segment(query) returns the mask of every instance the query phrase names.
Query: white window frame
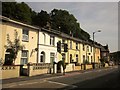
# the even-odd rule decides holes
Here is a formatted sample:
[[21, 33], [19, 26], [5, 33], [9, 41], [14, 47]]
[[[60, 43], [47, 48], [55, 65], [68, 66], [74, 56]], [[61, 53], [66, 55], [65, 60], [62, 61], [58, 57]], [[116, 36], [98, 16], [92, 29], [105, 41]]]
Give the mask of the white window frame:
[[[29, 30], [25, 29], [23, 29], [22, 32], [22, 40], [25, 41], [29, 41]], [[26, 32], [28, 33], [25, 33]]]
[[[55, 53], [51, 52], [50, 55], [50, 63], [52, 63], [52, 65], [55, 60]], [[54, 58], [54, 60], [52, 62], [51, 59], [52, 59]]]
[[54, 36], [50, 36], [50, 44], [51, 46], [55, 46], [55, 37]]
[[72, 41], [70, 41], [70, 49], [72, 49]]
[[[21, 64], [24, 65], [28, 63], [28, 50], [22, 50], [21, 55]], [[23, 52], [27, 53], [26, 54], [26, 56], [23, 56]]]
[[76, 43], [76, 48], [78, 51], [78, 43]]

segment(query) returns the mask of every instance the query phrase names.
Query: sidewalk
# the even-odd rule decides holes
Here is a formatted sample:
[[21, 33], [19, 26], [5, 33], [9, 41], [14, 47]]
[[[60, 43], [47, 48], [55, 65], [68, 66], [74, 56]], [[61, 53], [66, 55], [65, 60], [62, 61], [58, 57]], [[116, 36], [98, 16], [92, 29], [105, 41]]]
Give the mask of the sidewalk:
[[[17, 78], [5, 79], [2, 80], [2, 84], [5, 84], [17, 82], [24, 81], [37, 79], [41, 79], [53, 77], [60, 76], [64, 76], [63, 73], [57, 73], [55, 74], [45, 74], [34, 76], [28, 77], [30, 76], [21, 76]], [[89, 71], [93, 71], [101, 69], [112, 68], [110, 67], [106, 67], [104, 68], [100, 68], [94, 69], [84, 70], [76, 71], [66, 72], [65, 75], [72, 74], [77, 73], [75, 72], [82, 73]]]

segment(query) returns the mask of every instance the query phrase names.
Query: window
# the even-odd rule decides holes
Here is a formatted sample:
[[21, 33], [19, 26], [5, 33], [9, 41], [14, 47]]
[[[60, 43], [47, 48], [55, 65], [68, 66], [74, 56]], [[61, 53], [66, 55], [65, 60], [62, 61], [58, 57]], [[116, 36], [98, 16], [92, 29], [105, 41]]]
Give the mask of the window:
[[89, 46], [87, 46], [87, 50], [89, 53]]
[[83, 51], [85, 51], [85, 45], [83, 43]]
[[66, 40], [62, 39], [62, 44], [61, 45], [63, 49], [64, 47], [65, 41]]
[[72, 60], [72, 54], [70, 54], [70, 63], [74, 62]]
[[23, 65], [28, 63], [28, 51], [27, 50], [23, 50], [21, 56], [22, 57], [21, 60], [21, 64]]
[[85, 55], [83, 55], [83, 63], [85, 63], [86, 62], [85, 57]]
[[91, 47], [91, 53], [92, 51], [92, 45]]
[[65, 39], [62, 39], [62, 43], [65, 43]]
[[42, 51], [40, 57], [40, 62], [45, 62], [45, 53], [46, 52]]
[[78, 54], [76, 54], [76, 62], [78, 62]]
[[44, 39], [44, 44], [46, 44], [46, 37], [45, 33], [43, 33]]
[[87, 61], [89, 64], [89, 56], [87, 56]]
[[65, 60], [65, 55], [66, 54], [62, 53], [62, 60]]
[[70, 41], [70, 49], [72, 49], [72, 41]]
[[29, 31], [27, 29], [23, 29], [22, 36], [22, 40], [25, 41], [29, 41]]
[[55, 44], [55, 37], [54, 36], [50, 36], [50, 45], [54, 46]]
[[98, 59], [99, 61], [99, 57], [98, 55]]
[[91, 55], [91, 62], [93, 62], [93, 57]]
[[55, 57], [55, 53], [50, 53], [50, 63], [53, 64]]
[[78, 51], [78, 43], [76, 43], [76, 48]]

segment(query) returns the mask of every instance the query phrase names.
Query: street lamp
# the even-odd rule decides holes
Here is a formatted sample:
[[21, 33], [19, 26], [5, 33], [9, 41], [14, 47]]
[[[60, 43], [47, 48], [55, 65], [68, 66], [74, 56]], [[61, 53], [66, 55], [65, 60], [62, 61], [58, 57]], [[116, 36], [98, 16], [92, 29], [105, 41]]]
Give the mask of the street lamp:
[[95, 47], [94, 38], [94, 34], [98, 32], [101, 32], [101, 30], [100, 30], [93, 32], [93, 52], [94, 64], [94, 69], [95, 67]]

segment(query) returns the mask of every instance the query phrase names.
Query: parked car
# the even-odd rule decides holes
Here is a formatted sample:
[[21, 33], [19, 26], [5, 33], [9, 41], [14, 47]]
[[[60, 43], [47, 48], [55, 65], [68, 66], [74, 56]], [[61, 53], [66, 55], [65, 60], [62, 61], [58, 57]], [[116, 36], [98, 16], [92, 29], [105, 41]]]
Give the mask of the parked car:
[[118, 70], [120, 73], [120, 61], [118, 64]]
[[109, 61], [108, 65], [109, 63], [109, 66], [113, 66], [114, 64], [114, 62], [113, 61]]

